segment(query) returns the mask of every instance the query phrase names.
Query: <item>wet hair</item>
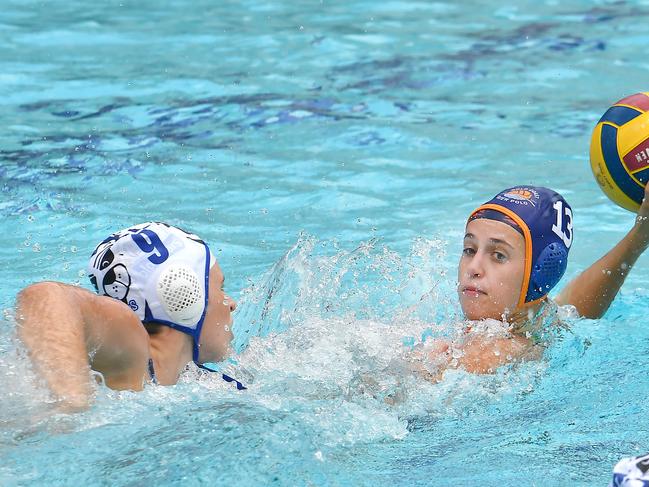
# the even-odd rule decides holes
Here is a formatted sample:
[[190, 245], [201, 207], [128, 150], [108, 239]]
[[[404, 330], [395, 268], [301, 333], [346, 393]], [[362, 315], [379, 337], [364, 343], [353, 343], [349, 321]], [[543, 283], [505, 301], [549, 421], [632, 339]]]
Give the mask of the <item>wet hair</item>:
[[473, 213], [469, 218], [467, 223], [477, 219], [488, 219], [492, 220], [499, 221], [508, 225], [514, 229], [519, 233], [524, 236], [523, 230], [513, 219], [501, 212], [495, 210], [489, 209], [482, 209]]
[[165, 325], [160, 323], [154, 322], [145, 322], [147, 323], [142, 323], [148, 334], [151, 336], [159, 334], [162, 330], [162, 327], [167, 326]]

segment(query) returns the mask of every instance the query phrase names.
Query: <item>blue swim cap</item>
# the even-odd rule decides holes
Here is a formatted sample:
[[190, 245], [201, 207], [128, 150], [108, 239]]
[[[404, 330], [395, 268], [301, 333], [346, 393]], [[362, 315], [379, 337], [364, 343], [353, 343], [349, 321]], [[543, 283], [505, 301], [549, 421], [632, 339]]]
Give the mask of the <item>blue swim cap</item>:
[[530, 186], [518, 186], [504, 190], [472, 212], [468, 221], [478, 218], [493, 219], [517, 225], [525, 240], [525, 273], [518, 306], [543, 298], [558, 283], [566, 270], [568, 253], [573, 239], [573, 225], [571, 208], [561, 195], [547, 188]]

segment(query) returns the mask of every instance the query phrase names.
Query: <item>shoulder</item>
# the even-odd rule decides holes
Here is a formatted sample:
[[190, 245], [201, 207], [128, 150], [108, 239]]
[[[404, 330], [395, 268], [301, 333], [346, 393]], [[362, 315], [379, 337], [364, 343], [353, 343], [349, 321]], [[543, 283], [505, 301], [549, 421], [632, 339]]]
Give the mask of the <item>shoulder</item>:
[[97, 295], [88, 292], [83, 294], [81, 301], [82, 311], [86, 325], [87, 341], [96, 352], [92, 359], [93, 368], [100, 367], [108, 370], [102, 372], [113, 370], [117, 371], [134, 367], [138, 369], [142, 368], [150, 356], [149, 343], [149, 336], [137, 315], [125, 303], [110, 297]]
[[17, 301], [21, 308], [34, 307], [54, 309], [54, 302], [57, 308], [61, 307], [67, 312], [67, 316], [61, 316], [60, 319], [79, 317], [84, 323], [87, 340], [100, 339], [105, 340], [110, 335], [125, 335], [129, 339], [144, 339], [148, 336], [136, 314], [124, 303], [113, 298], [98, 295], [82, 287], [51, 281], [42, 281], [28, 286], [18, 293]]

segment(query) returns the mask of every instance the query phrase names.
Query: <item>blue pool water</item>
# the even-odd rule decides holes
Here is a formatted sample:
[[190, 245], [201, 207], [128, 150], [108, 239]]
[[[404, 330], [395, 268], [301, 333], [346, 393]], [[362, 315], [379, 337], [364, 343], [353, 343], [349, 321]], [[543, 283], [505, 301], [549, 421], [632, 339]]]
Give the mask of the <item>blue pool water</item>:
[[[610, 248], [632, 224], [633, 216], [610, 203], [596, 186], [588, 165], [589, 132], [608, 105], [629, 94], [648, 90], [649, 65], [645, 59], [649, 2], [608, 1], [436, 2], [369, 1], [253, 2], [170, 1], [46, 2], [5, 0], [0, 11], [0, 177], [2, 186], [0, 248], [2, 325], [0, 331], [0, 485], [351, 485], [605, 486], [618, 457], [647, 452], [649, 339], [647, 256], [642, 257], [607, 315], [600, 320], [566, 318], [567, 328], [556, 332], [543, 359], [480, 377], [454, 370], [435, 386], [407, 370], [407, 350], [431, 333], [452, 333], [462, 322], [453, 286], [465, 217], [472, 208], [506, 186], [523, 182], [554, 187], [572, 203], [577, 233], [565, 282]], [[240, 394], [221, 381], [189, 369], [177, 386], [119, 393], [99, 387], [94, 408], [79, 415], [53, 415], [42, 404], [47, 395], [15, 340], [12, 310], [15, 292], [31, 282], [49, 278], [89, 286], [84, 273], [88, 254], [108, 233], [145, 220], [164, 220], [197, 232], [211, 244], [227, 276], [226, 290], [240, 302], [235, 321], [237, 356], [224, 366], [251, 387]]]

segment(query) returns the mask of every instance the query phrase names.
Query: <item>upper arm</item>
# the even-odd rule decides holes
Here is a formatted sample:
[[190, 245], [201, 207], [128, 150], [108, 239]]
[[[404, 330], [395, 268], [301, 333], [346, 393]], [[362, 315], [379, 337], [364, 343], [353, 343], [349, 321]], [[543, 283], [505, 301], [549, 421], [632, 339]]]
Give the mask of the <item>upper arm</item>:
[[570, 299], [570, 283], [565, 287], [564, 287], [560, 293], [555, 297], [554, 296], [553, 300], [558, 306], [564, 306], [570, 304], [571, 304]]

